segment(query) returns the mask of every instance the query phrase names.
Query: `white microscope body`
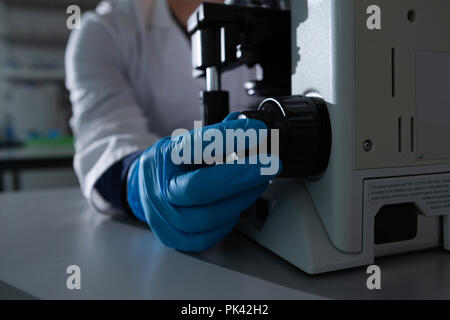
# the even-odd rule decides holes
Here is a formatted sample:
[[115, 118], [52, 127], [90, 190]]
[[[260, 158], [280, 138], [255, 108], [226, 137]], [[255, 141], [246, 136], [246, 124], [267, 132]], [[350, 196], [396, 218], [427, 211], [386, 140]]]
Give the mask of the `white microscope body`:
[[442, 246], [450, 251], [450, 1], [444, 0], [292, 0], [291, 4], [293, 65], [292, 84], [292, 95], [319, 96], [327, 102], [332, 128], [332, 148], [328, 168], [321, 176], [306, 180], [276, 179], [264, 196], [264, 204], [243, 216], [240, 229], [259, 243], [306, 272], [313, 274], [372, 264], [375, 257]]

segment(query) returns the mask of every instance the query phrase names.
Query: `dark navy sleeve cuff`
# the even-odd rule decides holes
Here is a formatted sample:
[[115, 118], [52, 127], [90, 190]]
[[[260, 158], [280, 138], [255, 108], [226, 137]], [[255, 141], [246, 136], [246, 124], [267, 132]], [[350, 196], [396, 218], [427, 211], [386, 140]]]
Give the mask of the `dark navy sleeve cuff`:
[[110, 167], [100, 178], [95, 185], [95, 187], [102, 197], [114, 207], [118, 209], [133, 215], [128, 205], [126, 192], [127, 178], [128, 171], [131, 165], [143, 152], [139, 151], [127, 156]]

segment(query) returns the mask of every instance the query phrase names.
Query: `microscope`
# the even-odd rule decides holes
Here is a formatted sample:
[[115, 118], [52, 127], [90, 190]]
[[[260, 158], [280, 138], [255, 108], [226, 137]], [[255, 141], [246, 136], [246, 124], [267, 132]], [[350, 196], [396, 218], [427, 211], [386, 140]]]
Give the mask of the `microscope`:
[[372, 264], [377, 257], [439, 247], [450, 250], [450, 3], [446, 0], [293, 0], [288, 4], [284, 1], [249, 0], [202, 4], [189, 19], [188, 30], [192, 38], [193, 74], [206, 79], [206, 90], [201, 93], [204, 122], [210, 124], [221, 121], [228, 113], [228, 93], [220, 89], [220, 74], [242, 65], [260, 69], [259, 78], [242, 85], [248, 94], [262, 97], [258, 110], [243, 111], [241, 117], [261, 120], [271, 129], [280, 129], [280, 157], [284, 166], [282, 175], [273, 181], [261, 199], [243, 215], [238, 227], [247, 236], [307, 273], [315, 274]]

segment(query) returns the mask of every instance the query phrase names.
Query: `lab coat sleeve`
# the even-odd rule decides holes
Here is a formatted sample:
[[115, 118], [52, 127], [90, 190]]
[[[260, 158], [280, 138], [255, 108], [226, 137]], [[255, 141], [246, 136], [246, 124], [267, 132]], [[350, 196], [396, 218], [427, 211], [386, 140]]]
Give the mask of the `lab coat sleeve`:
[[79, 180], [83, 194], [98, 211], [106, 211], [112, 209], [95, 189], [96, 182], [108, 168], [125, 157], [135, 152], [144, 150], [156, 142], [160, 138], [149, 131], [146, 119], [139, 105], [127, 76], [127, 52], [128, 48], [119, 35], [125, 31], [114, 25], [114, 21], [121, 21], [107, 15], [103, 16], [97, 13], [89, 13], [83, 16], [81, 29], [74, 31], [71, 35], [66, 52], [66, 85], [69, 91], [73, 110], [73, 114], [70, 123], [75, 139], [75, 147], [74, 168]]

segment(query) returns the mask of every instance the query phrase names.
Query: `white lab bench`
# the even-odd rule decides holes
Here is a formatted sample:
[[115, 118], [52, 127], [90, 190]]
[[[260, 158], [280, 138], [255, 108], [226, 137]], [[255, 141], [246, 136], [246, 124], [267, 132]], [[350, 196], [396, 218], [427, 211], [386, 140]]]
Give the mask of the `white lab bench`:
[[[202, 254], [185, 254], [164, 247], [146, 226], [126, 216], [106, 216], [93, 212], [76, 189], [0, 194], [0, 298], [77, 299], [316, 299], [364, 299], [421, 298], [450, 299], [450, 253], [438, 249], [379, 259], [375, 262], [382, 268], [382, 289], [378, 291], [368, 291], [366, 268], [360, 268], [321, 275], [309, 276], [243, 236], [236, 231], [214, 248]], [[66, 286], [66, 268], [70, 265], [78, 265], [81, 270], [81, 290], [68, 290]]]

